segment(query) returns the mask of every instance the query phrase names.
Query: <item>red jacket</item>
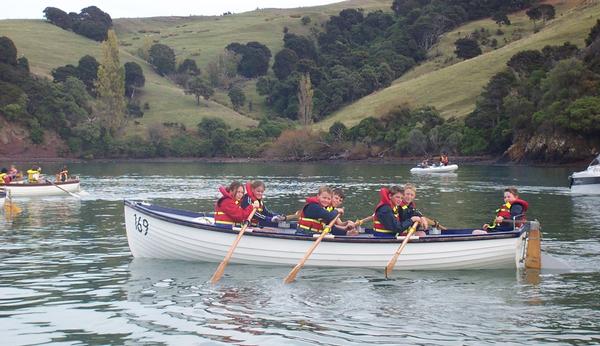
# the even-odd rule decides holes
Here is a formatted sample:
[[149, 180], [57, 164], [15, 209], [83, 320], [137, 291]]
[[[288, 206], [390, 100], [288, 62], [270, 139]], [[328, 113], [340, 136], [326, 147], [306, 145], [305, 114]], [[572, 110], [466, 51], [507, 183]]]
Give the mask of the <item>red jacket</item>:
[[253, 207], [250, 205], [244, 209], [240, 206], [238, 201], [235, 201], [229, 192], [225, 188], [221, 186], [219, 189], [223, 196], [217, 202], [215, 206], [215, 223], [222, 225], [230, 225], [239, 224], [246, 220], [252, 211]]

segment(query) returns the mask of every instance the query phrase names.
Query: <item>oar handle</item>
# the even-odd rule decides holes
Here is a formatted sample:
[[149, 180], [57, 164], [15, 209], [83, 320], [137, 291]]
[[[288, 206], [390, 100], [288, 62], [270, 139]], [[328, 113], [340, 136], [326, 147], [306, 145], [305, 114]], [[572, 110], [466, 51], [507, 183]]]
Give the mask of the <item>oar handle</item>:
[[386, 266], [384, 273], [386, 278], [388, 278], [391, 274], [399, 256], [410, 239], [410, 238], [415, 231], [419, 223], [420, 222], [415, 222], [409, 230], [404, 240], [396, 251], [395, 253]]
[[313, 244], [307, 251], [305, 255], [295, 267], [289, 273], [284, 280], [284, 283], [288, 284], [294, 281], [298, 273], [304, 265], [306, 261], [323, 239], [333, 226], [339, 218], [340, 214], [338, 213], [336, 217], [325, 227], [317, 239]]
[[225, 268], [228, 264], [232, 256], [234, 251], [242, 237], [246, 229], [253, 217], [257, 210], [258, 209], [254, 208], [253, 209], [246, 220], [246, 222], [242, 226], [236, 238], [230, 247], [230, 248], [224, 259], [222, 261], [213, 275], [210, 280], [211, 284], [216, 284], [221, 278], [224, 272]]
[[367, 222], [373, 219], [374, 218], [374, 214], [371, 215], [362, 219], [356, 221], [355, 224], [359, 226], [361, 225], [365, 222]]

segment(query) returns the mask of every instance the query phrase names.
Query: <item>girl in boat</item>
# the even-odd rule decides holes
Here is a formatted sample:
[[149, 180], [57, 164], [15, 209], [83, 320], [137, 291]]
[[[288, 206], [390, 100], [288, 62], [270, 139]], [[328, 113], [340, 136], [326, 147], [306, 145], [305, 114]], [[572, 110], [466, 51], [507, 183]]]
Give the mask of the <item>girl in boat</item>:
[[244, 194], [244, 189], [241, 183], [237, 181], [234, 181], [226, 188], [220, 185], [219, 190], [223, 196], [218, 200], [215, 206], [215, 225], [229, 228], [241, 225], [249, 216], [253, 208], [258, 208], [259, 205], [257, 201], [249, 205], [245, 208], [241, 208], [241, 200]]
[[287, 216], [274, 213], [265, 206], [263, 201], [265, 186], [263, 182], [259, 180], [254, 180], [256, 181], [246, 183], [246, 194], [242, 197], [241, 204], [241, 208], [246, 208], [256, 201], [259, 205], [251, 221], [252, 226], [274, 226], [276, 227], [279, 222], [287, 220]]
[[[401, 221], [401, 215], [404, 190], [396, 185], [390, 188], [381, 188], [380, 193], [380, 202], [376, 205], [373, 221], [374, 225], [373, 234], [378, 237], [395, 237], [400, 234], [400, 235], [405, 234], [414, 222], [422, 222], [421, 217], [414, 215]], [[415, 235], [424, 236], [424, 232], [420, 231], [415, 233]]]
[[[519, 198], [519, 194], [516, 187], [509, 187], [504, 190], [504, 202], [496, 212], [496, 216], [492, 223], [483, 225], [483, 230], [474, 230], [472, 234], [485, 234], [489, 232], [505, 232], [514, 230], [515, 227], [520, 227], [526, 219], [526, 212], [528, 208], [528, 202]], [[514, 222], [506, 222], [506, 220], [510, 221]]]
[[333, 192], [330, 187], [324, 186], [319, 189], [317, 196], [308, 198], [299, 216], [297, 233], [302, 234], [308, 234], [321, 233], [328, 224], [339, 214], [343, 214], [343, 208], [335, 208], [330, 211], [326, 209], [331, 206]]

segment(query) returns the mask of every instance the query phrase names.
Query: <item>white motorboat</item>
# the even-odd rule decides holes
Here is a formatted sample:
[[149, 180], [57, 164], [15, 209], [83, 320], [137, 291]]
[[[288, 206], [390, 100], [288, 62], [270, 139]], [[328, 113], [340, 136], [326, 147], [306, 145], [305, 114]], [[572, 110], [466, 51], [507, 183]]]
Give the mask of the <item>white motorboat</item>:
[[458, 165], [454, 164], [449, 164], [451, 165], [436, 165], [424, 167], [415, 167], [410, 170], [411, 173], [448, 173], [456, 171], [458, 169]]
[[[223, 260], [240, 229], [224, 228], [214, 225], [213, 213], [199, 213], [163, 207], [137, 201], [124, 201], [125, 225], [129, 246], [134, 257], [212, 262], [217, 263]], [[539, 230], [539, 222], [531, 221], [512, 231], [473, 235], [470, 229], [444, 231], [441, 235], [430, 235], [423, 237], [411, 237], [395, 268], [407, 270], [503, 269], [520, 267], [525, 257], [525, 246], [531, 229]], [[375, 237], [368, 232], [355, 236], [339, 236], [327, 235], [305, 264], [308, 266], [384, 268], [405, 237], [383, 238]], [[303, 256], [316, 238], [310, 235], [298, 235], [292, 225], [285, 228], [255, 228], [247, 230], [234, 252], [231, 263], [261, 265], [294, 266]]]
[[40, 196], [63, 195], [68, 195], [71, 193], [75, 193], [80, 191], [80, 180], [69, 180], [71, 181], [53, 183], [51, 182], [42, 182], [34, 184], [15, 182], [10, 183], [5, 185], [1, 185], [10, 197], [29, 196]]
[[589, 165], [586, 170], [578, 172], [573, 173], [569, 178], [571, 191], [578, 194], [600, 194], [600, 155], [598, 155]]

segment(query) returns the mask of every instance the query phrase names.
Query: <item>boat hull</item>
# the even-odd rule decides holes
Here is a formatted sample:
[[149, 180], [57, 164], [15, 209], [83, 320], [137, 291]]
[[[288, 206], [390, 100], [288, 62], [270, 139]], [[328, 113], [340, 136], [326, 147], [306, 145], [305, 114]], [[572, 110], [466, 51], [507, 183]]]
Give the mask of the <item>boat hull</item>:
[[458, 169], [458, 165], [454, 164], [450, 165], [424, 168], [415, 167], [410, 170], [411, 173], [448, 173], [456, 171]]
[[49, 184], [51, 183], [29, 184], [17, 184], [13, 183], [1, 186], [5, 189], [8, 196], [12, 197], [29, 196], [41, 196], [64, 195], [69, 195], [68, 192], [74, 193], [80, 191], [80, 182], [78, 181], [72, 181], [61, 183]]
[[[173, 218], [166, 213], [158, 213], [149, 209], [151, 206], [136, 202], [125, 201], [125, 217], [126, 231], [130, 249], [135, 258], [151, 258], [211, 262], [218, 263], [223, 259], [237, 235], [237, 231], [222, 229], [197, 222], [192, 218]], [[411, 270], [501, 269], [517, 267], [525, 236], [523, 232], [512, 232], [501, 236], [478, 236], [458, 237], [434, 236], [411, 240], [405, 248], [398, 260], [396, 267], [400, 269]], [[384, 268], [401, 243], [403, 239], [391, 239], [351, 237], [336, 237], [324, 239], [307, 261], [306, 266], [333, 267], [343, 267]], [[256, 229], [243, 236], [232, 257], [231, 263], [262, 265], [294, 266], [303, 256], [314, 240], [310, 237], [289, 235], [276, 235], [265, 233]]]

